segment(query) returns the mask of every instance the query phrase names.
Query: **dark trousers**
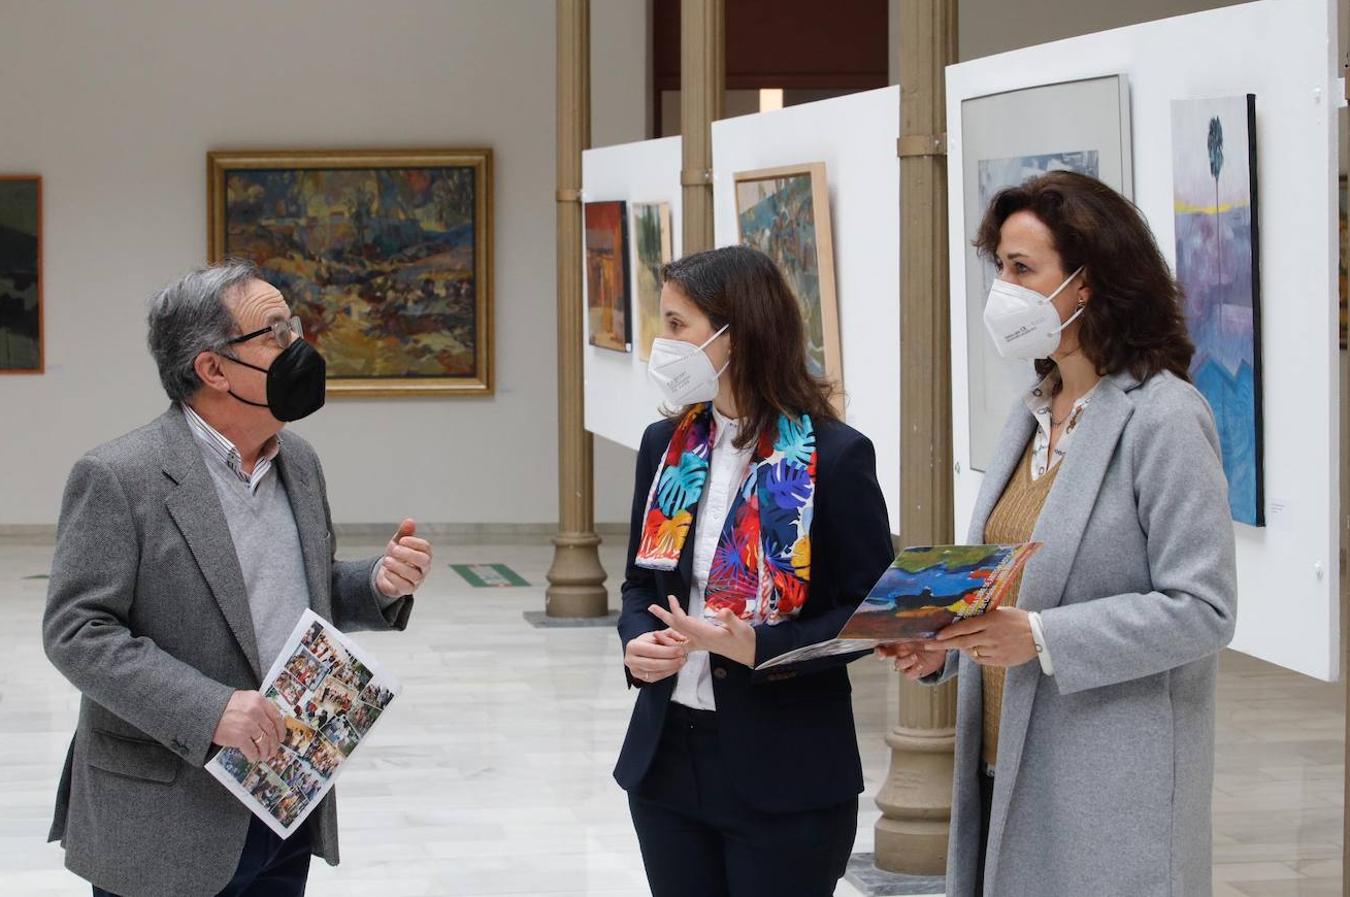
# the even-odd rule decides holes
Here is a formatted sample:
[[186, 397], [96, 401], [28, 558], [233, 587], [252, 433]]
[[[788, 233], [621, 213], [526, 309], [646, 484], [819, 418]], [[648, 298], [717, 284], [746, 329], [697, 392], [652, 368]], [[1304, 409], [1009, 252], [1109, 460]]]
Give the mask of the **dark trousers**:
[[975, 895], [982, 895], [984, 891], [984, 877], [990, 829], [994, 784], [994, 776], [989, 775], [981, 769], [978, 773], [980, 794], [981, 816], [980, 836], [977, 865], [976, 884]]
[[[690, 710], [672, 703], [654, 763], [639, 787], [628, 796], [652, 897], [829, 897], [846, 869], [856, 834], [858, 798], [824, 809], [782, 814], [762, 813], [743, 803], [724, 771], [714, 712]], [[781, 782], [778, 786], [790, 789], [792, 782]]]
[[[276, 835], [258, 817], [251, 820], [243, 851], [234, 876], [217, 897], [303, 897], [306, 887], [312, 843], [308, 825], [301, 826], [290, 838], [284, 840]], [[94, 897], [117, 897], [95, 886], [93, 890]]]

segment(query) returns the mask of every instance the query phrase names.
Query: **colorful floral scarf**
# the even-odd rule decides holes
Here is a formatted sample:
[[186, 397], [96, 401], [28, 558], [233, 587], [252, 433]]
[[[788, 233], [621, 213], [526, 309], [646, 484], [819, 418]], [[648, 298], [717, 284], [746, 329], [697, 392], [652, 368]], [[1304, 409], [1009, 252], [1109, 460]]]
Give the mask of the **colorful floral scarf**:
[[[751, 623], [775, 624], [796, 616], [806, 600], [810, 577], [810, 540], [816, 473], [816, 441], [812, 422], [807, 414], [795, 419], [784, 415], [779, 418], [776, 439], [764, 434], [758, 442], [750, 466], [732, 504], [718, 542], [704, 596], [706, 617], [725, 607]], [[646, 568], [670, 571], [676, 569], [707, 479], [716, 425], [709, 403], [692, 407], [678, 423], [652, 484], [636, 564]]]

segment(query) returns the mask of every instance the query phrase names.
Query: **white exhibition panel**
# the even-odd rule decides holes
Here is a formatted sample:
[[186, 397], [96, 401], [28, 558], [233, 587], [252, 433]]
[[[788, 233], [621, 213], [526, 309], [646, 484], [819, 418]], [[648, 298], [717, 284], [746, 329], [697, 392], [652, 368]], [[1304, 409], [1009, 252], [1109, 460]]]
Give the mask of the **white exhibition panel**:
[[712, 124], [714, 187], [715, 244], [720, 247], [739, 243], [733, 177], [739, 172], [813, 162], [825, 162], [828, 184], [848, 423], [869, 437], [876, 448], [878, 481], [884, 493], [893, 534], [899, 532], [900, 490], [900, 456], [899, 165], [896, 150], [899, 133], [900, 88], [891, 87], [779, 110], [718, 121]]
[[[679, 136], [583, 151], [582, 164], [583, 202], [627, 201], [630, 233], [629, 315], [636, 315], [637, 264], [633, 263], [631, 219], [633, 203], [670, 203], [673, 259], [680, 257], [682, 212], [680, 176], [683, 145]], [[637, 341], [638, 323], [633, 319], [634, 346], [631, 352], [623, 353], [583, 344], [585, 428], [590, 432], [637, 451], [645, 428], [661, 416], [662, 396], [646, 376], [646, 363], [639, 360]], [[583, 275], [583, 340], [586, 336], [585, 279]]]
[[961, 100], [1022, 88], [1117, 73], [1129, 77], [1135, 196], [1169, 262], [1174, 262], [1171, 101], [1179, 99], [1256, 94], [1263, 352], [1266, 528], [1236, 525], [1240, 595], [1235, 649], [1325, 681], [1339, 677], [1339, 385], [1337, 376], [1336, 117], [1339, 89], [1335, 71], [1335, 9], [1324, 0], [1263, 0], [1257, 2], [1062, 41], [951, 66], [947, 69], [952, 316], [953, 436], [957, 532], [964, 531], [983, 477], [970, 469], [967, 381], [963, 193], [961, 166]]

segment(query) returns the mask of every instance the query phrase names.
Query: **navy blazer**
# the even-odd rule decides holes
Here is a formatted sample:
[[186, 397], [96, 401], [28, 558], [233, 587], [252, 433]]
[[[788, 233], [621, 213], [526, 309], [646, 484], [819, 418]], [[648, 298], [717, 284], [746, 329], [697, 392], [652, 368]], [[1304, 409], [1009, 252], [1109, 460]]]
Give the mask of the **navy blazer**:
[[[746, 803], [762, 812], [794, 812], [831, 806], [858, 795], [863, 787], [846, 664], [863, 655], [851, 654], [756, 672], [741, 664], [713, 654], [710, 662], [721, 746], [727, 766]], [[817, 474], [811, 537], [811, 578], [806, 601], [798, 617], [775, 625], [756, 625], [756, 665], [796, 648], [833, 638], [894, 558], [885, 501], [875, 476], [875, 452], [869, 439], [841, 422], [817, 422]], [[666, 628], [647, 608], [673, 594], [688, 608], [698, 507], [676, 571], [655, 571], [635, 566], [650, 487], [677, 423], [667, 419], [647, 427], [638, 453], [627, 564], [618, 629], [623, 646], [641, 634]], [[613, 776], [626, 791], [638, 787], [653, 760], [676, 681], [675, 675], [649, 685], [628, 675], [628, 683], [640, 691]]]

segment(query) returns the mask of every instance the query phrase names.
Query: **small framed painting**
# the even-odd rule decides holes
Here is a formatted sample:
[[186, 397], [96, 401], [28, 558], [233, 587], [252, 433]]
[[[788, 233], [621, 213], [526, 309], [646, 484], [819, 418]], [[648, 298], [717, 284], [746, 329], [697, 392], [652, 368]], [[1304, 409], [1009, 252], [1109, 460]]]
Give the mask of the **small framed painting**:
[[589, 343], [593, 346], [619, 352], [630, 352], [632, 348], [632, 321], [629, 302], [628, 230], [626, 202], [620, 201], [586, 203], [584, 209], [585, 276]]
[[734, 174], [737, 221], [740, 243], [762, 251], [776, 263], [799, 302], [806, 327], [807, 361], [812, 375], [832, 381], [842, 392], [843, 384], [842, 354], [835, 277], [826, 164], [817, 162]]
[[43, 336], [43, 310], [41, 177], [33, 175], [0, 175], [0, 374], [41, 374], [44, 369]]
[[660, 296], [662, 288], [661, 269], [673, 259], [670, 203], [656, 203], [633, 203], [632, 208], [636, 278], [636, 301], [638, 325], [637, 351], [640, 361], [649, 361], [653, 342], [661, 331]]

